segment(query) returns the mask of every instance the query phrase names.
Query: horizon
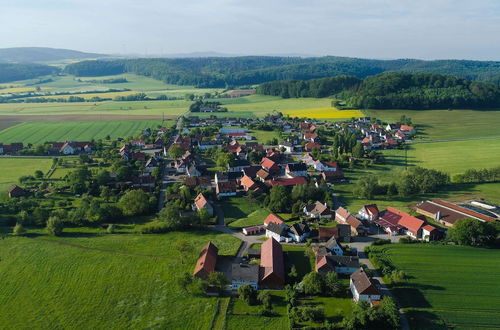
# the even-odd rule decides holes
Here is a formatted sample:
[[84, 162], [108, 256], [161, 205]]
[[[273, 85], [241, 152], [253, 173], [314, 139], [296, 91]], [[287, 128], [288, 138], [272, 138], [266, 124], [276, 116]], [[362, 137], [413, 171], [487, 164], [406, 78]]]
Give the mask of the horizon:
[[218, 53], [237, 56], [268, 56], [293, 54], [311, 56], [332, 56], [377, 59], [405, 59], [438, 60], [442, 59], [485, 60], [498, 60], [500, 46], [496, 41], [500, 33], [500, 3], [490, 0], [473, 3], [465, 1], [440, 0], [411, 3], [392, 0], [377, 1], [367, 0], [356, 3], [345, 1], [332, 2], [325, 0], [281, 0], [271, 3], [260, 1], [249, 3], [241, 1], [217, 0], [208, 5], [198, 0], [162, 2], [155, 0], [146, 5], [139, 5], [132, 1], [110, 1], [104, 4], [93, 1], [69, 0], [52, 0], [44, 4], [31, 0], [25, 0], [4, 5], [0, 17], [6, 26], [17, 26], [8, 35], [1, 38], [0, 43], [4, 48], [19, 47], [42, 47], [71, 49], [93, 53], [147, 57], [197, 53]]

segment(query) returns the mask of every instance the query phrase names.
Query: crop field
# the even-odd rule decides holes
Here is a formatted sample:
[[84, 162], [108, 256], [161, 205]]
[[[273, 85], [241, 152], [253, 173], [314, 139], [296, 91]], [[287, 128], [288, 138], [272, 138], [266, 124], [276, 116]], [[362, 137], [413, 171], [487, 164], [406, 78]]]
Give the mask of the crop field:
[[[55, 142], [61, 142], [69, 140], [78, 141], [89, 141], [93, 139], [104, 139], [108, 134], [112, 138], [135, 136], [139, 134], [141, 130], [148, 127], [152, 128], [162, 124], [162, 120], [145, 120], [129, 121], [91, 121], [69, 122], [43, 122], [38, 123], [34, 122], [23, 123], [0, 131], [0, 140], [4, 143], [19, 142], [37, 144], [43, 143], [48, 141]], [[168, 121], [163, 123], [168, 126], [172, 125], [174, 121]]]
[[50, 158], [0, 158], [0, 194], [5, 193], [8, 187], [18, 182], [19, 177], [27, 175], [33, 175], [36, 170], [41, 170], [44, 174], [48, 172], [51, 167], [52, 163], [52, 159]]
[[[228, 235], [209, 232], [197, 232], [185, 233], [180, 232], [161, 235], [100, 235], [87, 233], [81, 237], [57, 238], [58, 242], [36, 238], [9, 238], [0, 241], [0, 279], [3, 284], [0, 288], [0, 304], [2, 308], [0, 323], [10, 329], [26, 328], [27, 323], [31, 329], [44, 329], [48, 324], [56, 328], [116, 329], [121, 328], [179, 328], [207, 329], [216, 310], [216, 298], [199, 297], [184, 293], [175, 280], [185, 272], [192, 272], [200, 248], [210, 240], [217, 245], [221, 255], [234, 255], [239, 247], [240, 241]], [[188, 240], [194, 248], [194, 252], [186, 257], [181, 257], [175, 246], [179, 240]]]
[[294, 110], [284, 110], [283, 113], [292, 117], [302, 117], [322, 119], [349, 119], [355, 117], [364, 117], [364, 115], [361, 111], [357, 110], [340, 110], [334, 107], [321, 107], [317, 108], [309, 108]]
[[[450, 327], [457, 329], [489, 329], [498, 328], [500, 321], [500, 283], [497, 276], [500, 271], [500, 250], [453, 246], [431, 245], [398, 245], [385, 246], [381, 248], [396, 267], [408, 274], [409, 279], [406, 283], [395, 286], [393, 291], [396, 295], [402, 307], [406, 309], [412, 328], [421, 329], [446, 329]], [[446, 327], [440, 324], [438, 320], [446, 322]]]
[[[36, 89], [36, 87], [9, 87], [5, 88], [0, 88], [0, 94], [6, 94], [24, 92], [34, 92]], [[50, 88], [48, 87], [43, 87], [45, 88], [41, 88], [41, 90], [50, 90]]]
[[[79, 97], [83, 98], [87, 100], [93, 98], [93, 97], [108, 98], [113, 98], [121, 96], [127, 96], [132, 95], [138, 93], [135, 91], [119, 91], [117, 92], [113, 92], [91, 93], [76, 93], [69, 95], [56, 95], [40, 96], [41, 97], [45, 99], [67, 99], [71, 96]], [[33, 96], [38, 98], [39, 96]]]

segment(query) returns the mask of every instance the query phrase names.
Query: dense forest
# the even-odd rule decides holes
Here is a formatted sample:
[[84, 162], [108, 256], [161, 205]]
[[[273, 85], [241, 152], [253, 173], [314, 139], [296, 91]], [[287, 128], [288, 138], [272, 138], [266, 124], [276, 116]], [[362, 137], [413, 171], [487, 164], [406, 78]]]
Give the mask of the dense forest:
[[335, 95], [337, 99], [344, 101], [347, 107], [358, 108], [385, 109], [395, 108], [401, 109], [485, 108], [500, 107], [500, 88], [491, 84], [468, 80], [448, 75], [423, 73], [406, 73], [388, 72], [369, 77], [362, 80], [352, 76], [341, 76], [303, 81], [297, 80], [277, 81], [260, 84], [256, 93], [285, 97], [323, 97]]
[[362, 78], [389, 71], [416, 73], [425, 72], [430, 73], [451, 74], [465, 79], [490, 82], [500, 86], [500, 62], [488, 61], [443, 60], [435, 61], [427, 61], [407, 59], [395, 60], [378, 60], [338, 57], [333, 56], [304, 58], [294, 57], [245, 56], [241, 57], [174, 58], [131, 59], [86, 61], [71, 64], [66, 67], [66, 72], [79, 76], [98, 76], [128, 72], [151, 77], [171, 84], [192, 85], [199, 87], [217, 87], [222, 88], [256, 84], [278, 80], [301, 80], [330, 77], [340, 75], [349, 75]]
[[60, 70], [56, 67], [38, 64], [20, 64], [4, 63], [0, 63], [0, 83], [36, 78], [41, 76], [54, 74], [59, 72]]

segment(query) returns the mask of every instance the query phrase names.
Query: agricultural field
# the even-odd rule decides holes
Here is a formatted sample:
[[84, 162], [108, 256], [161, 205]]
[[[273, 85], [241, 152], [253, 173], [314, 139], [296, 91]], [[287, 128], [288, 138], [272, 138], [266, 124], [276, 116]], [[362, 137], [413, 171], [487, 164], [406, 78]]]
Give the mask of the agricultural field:
[[476, 329], [480, 328], [489, 329], [497, 328], [500, 323], [500, 284], [497, 279], [500, 271], [500, 263], [496, 262], [500, 257], [500, 250], [453, 246], [423, 244], [403, 245], [398, 244], [386, 246], [380, 248], [397, 269], [403, 270], [409, 277], [406, 283], [396, 285], [392, 289], [406, 313], [412, 328], [419, 329], [447, 329], [451, 327], [455, 329]]
[[302, 117], [322, 119], [348, 119], [353, 118], [364, 117], [364, 115], [361, 111], [357, 110], [340, 110], [334, 107], [322, 107], [318, 108], [309, 108], [294, 110], [284, 110], [283, 113], [292, 117]]
[[[33, 238], [8, 238], [0, 241], [0, 279], [3, 284], [0, 289], [0, 304], [2, 308], [0, 315], [0, 324], [8, 325], [9, 329], [25, 328], [28, 323], [32, 329], [45, 328], [47, 324], [60, 328], [167, 328], [178, 329], [182, 328], [207, 329], [217, 310], [216, 298], [192, 296], [183, 292], [176, 282], [177, 278], [185, 272], [192, 272], [200, 248], [210, 240], [217, 245], [221, 255], [234, 255], [240, 245], [240, 241], [228, 235], [211, 232], [181, 232], [158, 235], [113, 234], [108, 236], [90, 231], [50, 240], [44, 236]], [[186, 257], [181, 257], [174, 245], [181, 240], [188, 240], [193, 246], [195, 251]]]
[[19, 177], [29, 175], [33, 175], [36, 170], [41, 170], [45, 174], [49, 171], [52, 165], [52, 158], [43, 158], [39, 157], [37, 158], [0, 158], [0, 195], [4, 194], [8, 188], [13, 184], [19, 183], [18, 182]]
[[[135, 136], [139, 134], [142, 129], [150, 127], [153, 128], [162, 124], [162, 120], [139, 120], [135, 121], [130, 120], [126, 121], [90, 121], [68, 122], [43, 122], [38, 123], [34, 122], [23, 123], [0, 131], [0, 139], [1, 143], [21, 142], [25, 143], [38, 144], [49, 141], [56, 142], [61, 142], [69, 140], [78, 141], [89, 141], [93, 139], [104, 139], [108, 134], [112, 138]], [[175, 121], [166, 121], [162, 125], [172, 126]]]

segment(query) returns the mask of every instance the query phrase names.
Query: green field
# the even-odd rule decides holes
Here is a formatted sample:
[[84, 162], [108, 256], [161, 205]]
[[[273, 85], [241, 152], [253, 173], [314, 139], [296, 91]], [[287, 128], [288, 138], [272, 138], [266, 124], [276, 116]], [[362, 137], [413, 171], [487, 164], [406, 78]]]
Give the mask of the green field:
[[[136, 136], [140, 134], [141, 130], [149, 127], [154, 128], [162, 124], [162, 120], [139, 120], [135, 121], [129, 120], [127, 121], [89, 121], [67, 122], [29, 122], [20, 124], [0, 131], [0, 140], [4, 143], [19, 142], [36, 144], [43, 143], [47, 141], [57, 141], [61, 142], [69, 140], [80, 141], [89, 141], [93, 139], [104, 139], [108, 134], [112, 139], [120, 137], [125, 138], [132, 136]], [[166, 121], [163, 125], [172, 126], [174, 121]]]
[[[237, 251], [240, 241], [228, 235], [212, 233], [173, 233], [162, 235], [99, 235], [88, 232], [78, 237], [63, 237], [56, 240], [73, 244], [73, 246], [62, 245], [44, 238], [8, 238], [0, 241], [0, 304], [2, 308], [0, 323], [4, 329], [45, 329], [49, 323], [51, 328], [103, 329], [145, 328], [169, 329], [208, 329], [216, 310], [216, 298], [197, 297], [185, 294], [175, 281], [184, 272], [192, 272], [200, 248], [211, 239], [219, 248], [219, 254], [232, 255]], [[184, 260], [175, 249], [175, 243], [181, 239], [189, 240], [196, 251]]]
[[441, 320], [454, 329], [491, 329], [498, 328], [500, 323], [500, 283], [497, 278], [500, 271], [500, 250], [475, 248], [455, 246], [429, 245], [398, 245], [380, 247], [397, 268], [402, 270], [410, 276], [407, 283], [395, 286], [393, 290], [402, 306], [407, 312], [412, 328], [419, 329], [447, 329], [438, 321]]
[[258, 203], [249, 201], [246, 197], [230, 197], [225, 199], [221, 203], [221, 207], [224, 214], [225, 219], [225, 223], [228, 224], [241, 219], [245, 218], [255, 211], [260, 209], [260, 205]]
[[51, 167], [52, 163], [52, 159], [50, 158], [0, 158], [0, 195], [6, 192], [7, 188], [13, 184], [18, 183], [19, 177], [27, 175], [33, 175], [36, 170], [41, 170], [44, 174], [48, 172]]

